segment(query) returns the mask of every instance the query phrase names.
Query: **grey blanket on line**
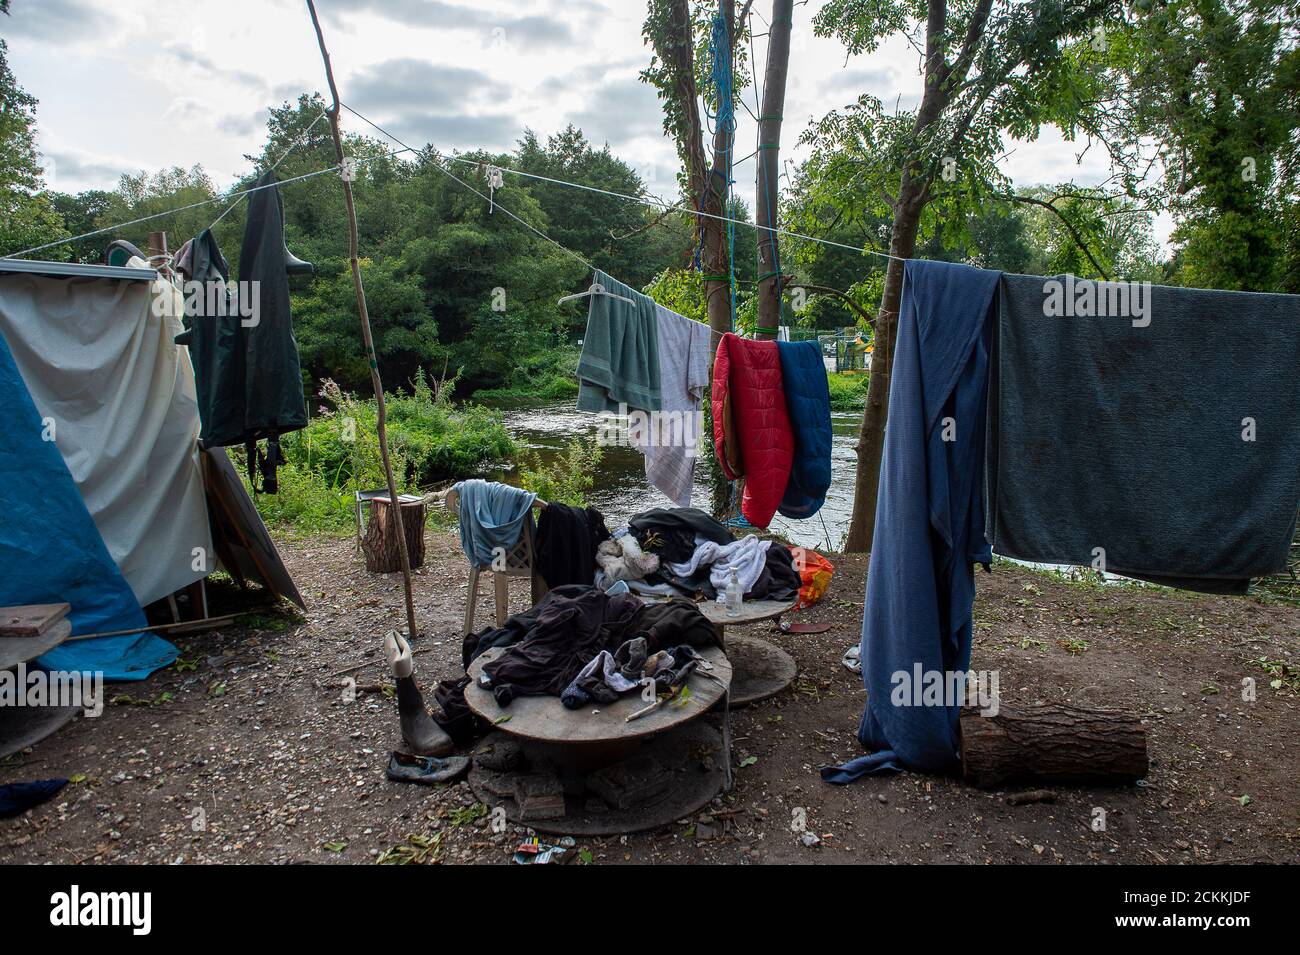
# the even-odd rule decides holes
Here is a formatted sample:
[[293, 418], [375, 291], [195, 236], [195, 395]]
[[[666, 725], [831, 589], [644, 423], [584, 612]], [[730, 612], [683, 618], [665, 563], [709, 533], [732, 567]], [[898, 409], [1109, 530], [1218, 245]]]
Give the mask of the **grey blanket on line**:
[[1243, 592], [1250, 578], [1284, 571], [1300, 498], [1300, 296], [1152, 287], [1146, 327], [1135, 327], [1131, 317], [1050, 317], [1045, 314], [1046, 278], [1006, 274], [1001, 281], [987, 421], [987, 527], [992, 548], [999, 554], [1034, 561], [1091, 565], [1102, 547], [1107, 571], [1206, 592]]

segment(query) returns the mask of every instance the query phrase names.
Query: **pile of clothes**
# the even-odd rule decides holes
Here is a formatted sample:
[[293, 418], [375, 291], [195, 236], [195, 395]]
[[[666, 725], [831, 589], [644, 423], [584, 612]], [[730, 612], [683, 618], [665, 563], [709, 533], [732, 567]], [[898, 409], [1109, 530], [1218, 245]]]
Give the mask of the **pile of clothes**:
[[[791, 550], [782, 543], [749, 535], [736, 539], [725, 526], [697, 508], [655, 508], [633, 516], [625, 532], [620, 532], [604, 546], [615, 544], [621, 547], [627, 572], [623, 577], [612, 576], [603, 562], [597, 580], [602, 586], [622, 578], [633, 592], [645, 595], [681, 595], [696, 599], [715, 599], [724, 592], [734, 573], [746, 600], [791, 600], [798, 594], [802, 583]], [[653, 558], [658, 564], [641, 574], [633, 571], [648, 564], [625, 557], [630, 552]]]
[[[697, 650], [717, 645], [716, 629], [692, 602], [681, 598], [646, 603], [631, 593], [610, 594], [590, 583], [556, 586], [531, 609], [512, 615], [502, 627], [491, 627], [465, 637], [461, 653], [466, 668], [488, 649], [504, 648], [504, 652], [484, 666], [485, 685], [503, 709], [520, 696], [555, 696], [571, 709], [591, 702], [608, 703], [649, 677], [665, 692], [680, 686], [697, 666]], [[434, 694], [442, 712], [434, 720], [461, 746], [488, 730], [464, 702], [469, 677], [441, 682]]]

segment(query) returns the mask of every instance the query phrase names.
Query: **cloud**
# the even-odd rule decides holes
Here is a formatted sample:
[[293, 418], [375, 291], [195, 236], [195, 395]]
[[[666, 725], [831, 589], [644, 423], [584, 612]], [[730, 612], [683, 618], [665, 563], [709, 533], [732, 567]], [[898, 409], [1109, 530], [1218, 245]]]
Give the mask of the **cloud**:
[[468, 102], [508, 96], [509, 89], [487, 73], [468, 68], [444, 66], [416, 58], [399, 58], [386, 61], [360, 71], [348, 81], [349, 97], [359, 109], [388, 110], [399, 108], [426, 108], [431, 104], [447, 104], [452, 108], [461, 109]]
[[126, 165], [79, 151], [52, 151], [42, 156], [45, 167], [46, 187], [52, 191], [73, 192], [94, 188], [111, 189], [116, 186], [122, 174], [129, 170]]
[[6, 38], [21, 38], [61, 45], [77, 40], [105, 36], [107, 24], [116, 24], [116, 18], [105, 12], [107, 5], [87, 0], [42, 0], [38, 3], [21, 2], [12, 4], [9, 17], [0, 16]]
[[404, 113], [383, 125], [411, 147], [431, 144], [440, 151], [485, 149], [491, 151], [503, 151], [511, 149], [523, 132], [523, 124], [519, 118], [512, 115], [500, 114], [469, 115], [465, 114]]
[[162, 48], [162, 52], [174, 60], [179, 66], [190, 66], [211, 77], [219, 76], [258, 90], [266, 90], [265, 81], [255, 73], [233, 68], [227, 64], [218, 62], [192, 45], [173, 42], [165, 44]]
[[575, 43], [574, 33], [561, 18], [544, 15], [519, 15], [460, 5], [439, 0], [353, 0], [345, 9], [327, 10], [325, 17], [340, 25], [355, 15], [368, 13], [382, 16], [409, 27], [443, 31], [449, 30], [479, 33], [485, 42], [504, 42], [516, 46], [531, 45], [548, 48]]
[[640, 136], [657, 136], [662, 134], [662, 109], [655, 90], [635, 78], [619, 78], [600, 86], [587, 96], [583, 108], [567, 116], [568, 121], [581, 128], [591, 142], [598, 144], [609, 142], [613, 148], [622, 143], [626, 143]]
[[236, 137], [243, 137], [250, 136], [264, 128], [267, 120], [267, 111], [263, 109], [251, 113], [231, 114], [220, 117], [216, 122], [216, 127], [220, 132]]

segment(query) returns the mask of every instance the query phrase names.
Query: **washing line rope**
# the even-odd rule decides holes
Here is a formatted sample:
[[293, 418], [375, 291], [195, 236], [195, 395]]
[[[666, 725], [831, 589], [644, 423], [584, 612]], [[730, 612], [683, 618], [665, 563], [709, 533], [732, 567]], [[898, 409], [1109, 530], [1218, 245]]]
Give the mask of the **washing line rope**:
[[[456, 157], [443, 157], [438, 150], [430, 145], [428, 148], [435, 160], [434, 167], [444, 174], [470, 191], [489, 202], [541, 238], [552, 244], [590, 269], [595, 272], [597, 268], [578, 253], [568, 248], [510, 210], [493, 197], [488, 196], [456, 176], [440, 164], [442, 160]], [[383, 135], [403, 147], [393, 153], [408, 152], [419, 153], [419, 150], [406, 144], [399, 138], [346, 103], [340, 103], [341, 107], [361, 119]], [[463, 160], [459, 160], [478, 167], [481, 163]]]
[[[300, 133], [282, 155], [267, 169], [266, 173], [272, 172], [280, 166], [297, 147], [306, 141], [312, 129], [329, 114], [327, 110], [322, 110], [320, 114]], [[208, 227], [209, 231], [214, 228], [231, 212], [241, 203], [242, 197], [234, 202], [218, 216]]]
[[[274, 183], [254, 187], [231, 194], [216, 196], [211, 198], [87, 232], [80, 235], [68, 237], [19, 251], [0, 256], [4, 259], [14, 259], [37, 252], [111, 232], [178, 213], [232, 199], [238, 199], [264, 189], [287, 185], [328, 173], [339, 171], [340, 167], [335, 164], [321, 169]], [[411, 150], [403, 149], [371, 157], [367, 157], [356, 161], [359, 164], [390, 157]]]

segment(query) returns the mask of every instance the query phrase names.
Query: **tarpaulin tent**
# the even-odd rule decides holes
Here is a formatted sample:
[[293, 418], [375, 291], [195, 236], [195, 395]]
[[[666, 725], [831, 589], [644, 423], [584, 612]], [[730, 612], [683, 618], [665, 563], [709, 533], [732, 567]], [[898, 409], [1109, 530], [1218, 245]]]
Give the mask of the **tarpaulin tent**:
[[[173, 341], [183, 328], [181, 291], [137, 258], [129, 268], [0, 259], [0, 410], [4, 415], [0, 472], [0, 605], [68, 601], [74, 635], [143, 626], [142, 607], [200, 581], [215, 569], [222, 547], [214, 547], [200, 448], [195, 382], [187, 350]], [[59, 666], [102, 669], [106, 678], [140, 678], [171, 659], [175, 651], [157, 637], [83, 641], [57, 649]], [[259, 520], [254, 527], [243, 511], [240, 538], [270, 542]], [[228, 508], [220, 509], [218, 531], [229, 521]], [[296, 591], [272, 590], [300, 600]], [[109, 647], [117, 656], [94, 655]]]

